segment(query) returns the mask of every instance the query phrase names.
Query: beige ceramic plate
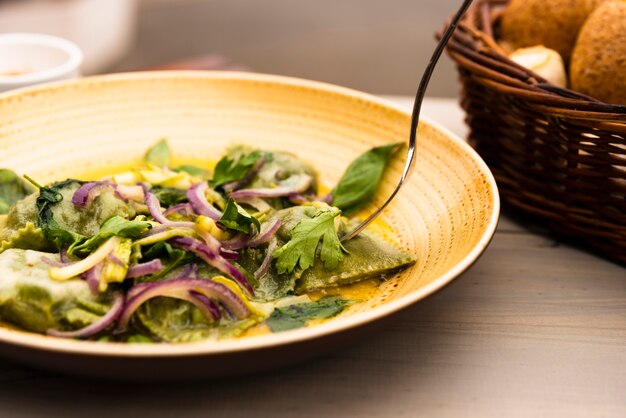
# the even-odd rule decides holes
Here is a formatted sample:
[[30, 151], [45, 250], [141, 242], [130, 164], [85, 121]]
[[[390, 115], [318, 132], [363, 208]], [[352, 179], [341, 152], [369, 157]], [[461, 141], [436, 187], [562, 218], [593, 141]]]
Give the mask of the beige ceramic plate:
[[[47, 181], [69, 177], [92, 169], [140, 158], [145, 149], [161, 137], [167, 137], [179, 158], [216, 157], [231, 143], [245, 143], [264, 148], [291, 150], [318, 168], [322, 183], [332, 187], [350, 161], [372, 146], [408, 139], [410, 115], [387, 101], [355, 91], [326, 84], [283, 77], [239, 73], [174, 72], [125, 74], [92, 78], [23, 90], [0, 96], [0, 165]], [[500, 204], [494, 180], [486, 165], [468, 145], [438, 125], [424, 119], [420, 125], [416, 167], [410, 182], [384, 215], [384, 220], [396, 231], [399, 245], [417, 256], [417, 265], [384, 283], [370, 300], [321, 325], [283, 333], [223, 341], [175, 345], [113, 344], [66, 340], [0, 328], [0, 352], [15, 359], [48, 368], [98, 376], [160, 378], [214, 377], [272, 368], [320, 354], [349, 341], [361, 333], [372, 330], [373, 325], [443, 287], [472, 264], [487, 246], [496, 228]], [[386, 175], [375, 204], [380, 204], [392, 190], [402, 170], [403, 161], [396, 161]]]

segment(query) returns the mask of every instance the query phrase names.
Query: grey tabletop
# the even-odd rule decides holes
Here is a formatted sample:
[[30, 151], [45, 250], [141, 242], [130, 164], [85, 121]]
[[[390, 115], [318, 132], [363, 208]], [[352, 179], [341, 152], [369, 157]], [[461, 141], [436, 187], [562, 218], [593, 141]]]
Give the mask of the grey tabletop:
[[[494, 240], [479, 261], [448, 287], [399, 315], [386, 329], [343, 350], [294, 367], [265, 374], [229, 380], [165, 384], [127, 384], [87, 380], [34, 370], [0, 359], [0, 415], [16, 417], [66, 416], [137, 416], [144, 414], [153, 417], [188, 416], [235, 417], [304, 417], [481, 416], [564, 416], [626, 416], [626, 268], [530, 231], [503, 215]], [[452, 99], [428, 99], [424, 112], [461, 136], [465, 134], [461, 111]], [[400, 104], [410, 107], [410, 98], [393, 97]]]

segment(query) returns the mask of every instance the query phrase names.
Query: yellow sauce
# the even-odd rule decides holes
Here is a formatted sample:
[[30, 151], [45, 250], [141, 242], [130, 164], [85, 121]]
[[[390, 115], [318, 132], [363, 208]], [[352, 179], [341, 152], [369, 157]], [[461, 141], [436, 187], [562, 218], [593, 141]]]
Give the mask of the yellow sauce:
[[[136, 169], [141, 166], [141, 161], [138, 160], [109, 165], [105, 167], [96, 167], [83, 171], [76, 176], [77, 179], [85, 181], [101, 179], [106, 178], [119, 173]], [[216, 162], [198, 158], [185, 157], [183, 158], [173, 158], [173, 162], [171, 166], [175, 167], [183, 165], [193, 165], [206, 170], [212, 170], [215, 166]]]

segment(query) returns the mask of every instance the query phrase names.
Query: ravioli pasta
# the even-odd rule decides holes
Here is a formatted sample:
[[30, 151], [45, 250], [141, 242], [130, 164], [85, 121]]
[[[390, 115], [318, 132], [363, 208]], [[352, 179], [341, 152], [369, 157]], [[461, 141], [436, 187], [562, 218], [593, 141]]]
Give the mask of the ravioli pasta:
[[239, 146], [230, 148], [214, 168], [171, 164], [169, 145], [163, 140], [152, 147], [134, 169], [91, 181], [71, 179], [43, 186], [28, 176], [26, 182], [9, 170], [0, 170], [0, 321], [26, 330], [58, 337], [121, 342], [185, 342], [238, 337], [249, 332], [281, 332], [328, 319], [360, 301], [341, 297], [341, 287], [367, 280], [380, 280], [415, 263], [415, 258], [367, 230], [343, 244], [340, 239], [358, 220], [345, 217], [345, 213], [356, 213], [372, 197], [385, 166], [399, 147], [398, 143], [372, 149], [353, 162], [330, 194], [319, 195], [316, 170], [288, 152], [253, 149]]

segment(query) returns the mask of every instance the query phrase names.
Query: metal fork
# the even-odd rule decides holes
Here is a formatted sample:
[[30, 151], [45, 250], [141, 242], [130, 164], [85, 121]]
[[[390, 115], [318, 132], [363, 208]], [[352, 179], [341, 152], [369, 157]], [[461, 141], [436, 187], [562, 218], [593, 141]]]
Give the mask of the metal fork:
[[412, 114], [409, 143], [405, 166], [401, 177], [396, 187], [387, 200], [375, 211], [366, 219], [350, 232], [341, 237], [341, 241], [344, 242], [353, 238], [366, 228], [391, 202], [411, 175], [415, 160], [415, 151], [417, 131], [419, 123], [419, 117], [423, 100], [426, 92], [427, 87], [435, 67], [443, 51], [459, 22], [471, 4], [473, 0], [464, 0], [462, 4], [441, 37], [422, 76], [415, 98]]

